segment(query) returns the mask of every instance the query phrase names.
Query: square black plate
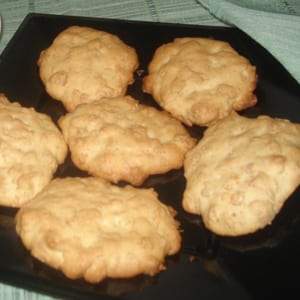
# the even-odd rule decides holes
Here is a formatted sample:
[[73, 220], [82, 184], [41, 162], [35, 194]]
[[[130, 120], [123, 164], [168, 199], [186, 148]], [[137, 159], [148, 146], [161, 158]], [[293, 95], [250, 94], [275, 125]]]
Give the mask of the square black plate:
[[[300, 193], [299, 189], [290, 197], [272, 225], [254, 234], [237, 238], [226, 238], [213, 235], [204, 228], [200, 218], [185, 213], [181, 206], [181, 198], [185, 185], [182, 170], [177, 170], [162, 176], [152, 176], [144, 186], [153, 186], [158, 192], [161, 200], [177, 209], [183, 232], [183, 240], [182, 249], [178, 255], [167, 259], [167, 269], [154, 277], [141, 276], [131, 279], [109, 279], [95, 285], [88, 284], [80, 280], [68, 280], [60, 272], [51, 269], [34, 259], [24, 247], [15, 233], [14, 224], [15, 209], [0, 207], [0, 280], [13, 285], [56, 296], [74, 299], [209, 299], [267, 299], [299, 297], [300, 239]], [[18, 101], [25, 106], [33, 106], [39, 111], [49, 114], [55, 120], [65, 112], [61, 104], [47, 95], [40, 81], [36, 62], [41, 51], [48, 46], [59, 32], [71, 25], [84, 25], [107, 31], [116, 34], [126, 43], [136, 48], [140, 59], [140, 70], [145, 71], [154, 51], [159, 45], [181, 36], [191, 36], [210, 37], [227, 41], [241, 54], [247, 57], [257, 68], [259, 80], [256, 92], [259, 100], [256, 106], [242, 113], [251, 117], [261, 114], [290, 119], [295, 122], [300, 122], [300, 86], [272, 56], [253, 40], [237, 29], [229, 28], [135, 22], [79, 17], [29, 14], [0, 56], [0, 92], [4, 93], [12, 100]], [[136, 81], [128, 90], [128, 94], [149, 105], [155, 105], [151, 97], [141, 92], [141, 72], [137, 72]], [[56, 176], [72, 176], [87, 175], [75, 168], [69, 159], [58, 171]], [[200, 138], [203, 128], [190, 128], [192, 134]]]

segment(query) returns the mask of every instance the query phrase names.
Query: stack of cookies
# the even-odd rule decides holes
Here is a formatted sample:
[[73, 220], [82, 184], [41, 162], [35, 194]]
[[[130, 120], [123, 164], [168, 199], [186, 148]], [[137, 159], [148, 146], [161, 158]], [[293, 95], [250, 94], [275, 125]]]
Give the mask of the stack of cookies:
[[[82, 278], [91, 283], [96, 283], [106, 278], [126, 278], [141, 274], [153, 275], [165, 268], [165, 257], [176, 253], [180, 250], [181, 238], [175, 210], [160, 201], [156, 192], [151, 188], [147, 189], [138, 187], [152, 174], [160, 174], [182, 167], [186, 152], [192, 148], [196, 142], [180, 122], [168, 113], [139, 103], [136, 99], [126, 95], [127, 86], [133, 82], [134, 73], [138, 66], [138, 58], [135, 50], [124, 43], [117, 36], [101, 31], [85, 27], [72, 26], [58, 35], [50, 47], [42, 52], [38, 61], [40, 76], [49, 95], [64, 104], [67, 113], [58, 120], [59, 134], [65, 148], [68, 146], [74, 165], [86, 172], [90, 176], [82, 178], [77, 177], [55, 178], [37, 194], [27, 198], [27, 202], [23, 204], [16, 216], [16, 230], [25, 245], [36, 258], [52, 267], [62, 271], [66, 276], [73, 279]], [[116, 185], [121, 182], [126, 182], [125, 186]], [[49, 140], [43, 144], [47, 147]]]
[[[86, 27], [72, 26], [60, 33], [49, 47], [41, 52], [38, 62], [40, 77], [48, 94], [54, 99], [63, 102], [66, 112], [55, 125], [49, 117], [11, 102], [1, 95], [0, 116], [3, 130], [0, 137], [4, 155], [1, 162], [6, 175], [1, 181], [2, 205], [20, 207], [16, 217], [16, 231], [33, 256], [50, 266], [61, 271], [69, 278], [83, 278], [93, 284], [108, 278], [124, 278], [142, 274], [154, 275], [165, 268], [165, 257], [179, 252], [181, 238], [175, 210], [161, 202], [155, 190], [140, 187], [148, 177], [183, 167], [186, 183], [182, 201], [183, 207], [187, 212], [200, 215], [208, 229], [220, 235], [238, 236], [254, 232], [270, 224], [289, 196], [300, 183], [300, 125], [266, 116], [251, 119], [240, 116], [237, 112], [256, 105], [257, 99], [254, 93], [257, 82], [256, 70], [245, 57], [238, 54], [228, 43], [212, 39], [184, 37], [163, 45], [156, 50], [143, 81], [143, 92], [151, 94], [162, 110], [142, 104], [126, 94], [128, 85], [132, 83], [139, 64], [136, 51], [113, 34]], [[88, 173], [87, 177], [52, 178], [57, 166], [63, 163], [68, 149], [75, 166]], [[192, 137], [186, 127], [207, 126], [203, 137], [199, 141]]]
[[188, 212], [200, 215], [207, 228], [218, 235], [237, 236], [252, 233], [270, 224], [282, 207], [285, 201], [300, 184], [300, 124], [293, 124], [287, 120], [277, 119], [266, 116], [251, 119], [240, 116], [235, 112], [254, 106], [258, 100], [254, 93], [257, 82], [256, 70], [245, 57], [238, 54], [228, 43], [205, 38], [192, 38], [184, 37], [163, 45], [157, 49], [149, 66], [148, 75], [144, 78], [143, 87], [144, 91], [152, 94], [153, 98], [176, 118], [188, 126], [195, 125], [208, 127], [203, 137], [192, 150], [187, 153], [184, 163], [184, 173], [186, 180], [186, 186], [183, 198], [183, 208]]

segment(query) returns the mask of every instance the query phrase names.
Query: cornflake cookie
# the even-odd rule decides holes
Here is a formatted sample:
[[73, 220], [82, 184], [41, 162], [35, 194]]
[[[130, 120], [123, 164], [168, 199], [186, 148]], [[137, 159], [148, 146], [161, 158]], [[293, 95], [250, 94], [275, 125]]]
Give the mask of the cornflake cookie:
[[102, 31], [87, 27], [71, 26], [59, 34], [54, 40], [50, 47], [41, 52], [38, 61], [40, 76], [49, 95], [55, 99], [61, 101], [68, 111], [72, 111], [78, 104], [90, 102], [105, 97], [112, 97], [125, 95], [128, 84], [133, 83], [134, 79], [133, 73], [138, 66], [138, 58], [135, 49], [127, 45], [115, 35]]
[[0, 205], [15, 207], [19, 207], [29, 200], [48, 184], [57, 168], [59, 164], [63, 163], [67, 153], [67, 146], [61, 133], [57, 127], [47, 115], [37, 112], [32, 108], [26, 108], [17, 103], [12, 103], [2, 94], [0, 94], [0, 175]]
[[77, 177], [55, 178], [47, 188], [19, 210], [16, 217], [16, 230], [25, 245], [31, 252], [33, 256], [48, 265], [63, 272], [68, 278], [75, 279], [83, 277], [87, 281], [91, 283], [99, 282], [107, 277], [116, 278], [126, 278], [141, 274], [154, 275], [165, 268], [164, 262], [166, 255], [172, 255], [179, 251], [181, 240], [177, 222], [173, 216], [175, 211], [159, 201], [153, 189], [138, 189], [129, 185], [125, 187], [114, 186], [100, 178], [92, 177], [81, 178]]
[[183, 199], [183, 206], [186, 211], [201, 215], [206, 226], [215, 233], [222, 235], [236, 236], [254, 232], [270, 224], [282, 207], [287, 198], [291, 195], [300, 183], [300, 124], [294, 124], [287, 120], [261, 116], [255, 119], [246, 118], [235, 113], [218, 122], [206, 130], [203, 138], [194, 149], [187, 154], [184, 166], [187, 184]]
[[252, 106], [256, 104], [257, 99], [253, 92], [256, 87], [257, 78], [255, 69], [246, 58], [240, 55], [226, 42], [216, 40], [207, 38], [198, 38], [186, 37], [184, 38], [177, 38], [172, 42], [160, 46], [156, 51], [148, 68], [148, 75], [144, 78], [143, 85], [144, 92], [152, 94], [153, 97], [162, 107], [184, 123], [190, 126], [194, 124], [202, 126], [207, 126], [217, 120], [226, 116], [232, 111], [239, 111]]
[[181, 168], [186, 152], [194, 146], [195, 142], [180, 122], [172, 117], [167, 113], [145, 105], [141, 104], [130, 96], [107, 98], [92, 103], [80, 105], [72, 112], [60, 118], [58, 123], [69, 146], [73, 162], [76, 166], [92, 175], [102, 177], [109, 181], [116, 183], [120, 181], [125, 181], [135, 185], [141, 185], [150, 174], [161, 174], [173, 169]]

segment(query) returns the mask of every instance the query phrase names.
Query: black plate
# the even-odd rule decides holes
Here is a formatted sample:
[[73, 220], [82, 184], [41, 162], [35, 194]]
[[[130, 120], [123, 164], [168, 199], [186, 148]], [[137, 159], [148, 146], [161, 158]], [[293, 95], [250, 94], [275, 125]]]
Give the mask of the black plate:
[[[272, 225], [254, 234], [237, 238], [224, 238], [213, 235], [204, 228], [200, 218], [185, 213], [181, 207], [181, 199], [185, 184], [181, 169], [162, 176], [151, 176], [144, 186], [153, 186], [158, 192], [162, 201], [176, 207], [183, 231], [183, 242], [182, 249], [178, 255], [167, 259], [167, 270], [154, 277], [142, 276], [124, 280], [109, 279], [95, 285], [88, 284], [80, 280], [68, 280], [60, 272], [51, 269], [34, 259], [24, 247], [15, 233], [14, 224], [15, 209], [0, 207], [0, 280], [13, 285], [52, 295], [73, 299], [111, 299], [115, 297], [125, 299], [229, 299], [267, 299], [299, 297], [300, 270], [300, 193], [299, 189], [292, 195]], [[126, 43], [136, 48], [140, 59], [140, 71], [136, 75], [136, 81], [127, 92], [145, 104], [155, 105], [151, 97], [141, 92], [141, 79], [156, 47], [179, 36], [193, 36], [210, 37], [228, 41], [241, 54], [249, 58], [257, 68], [259, 80], [256, 92], [260, 102], [253, 108], [246, 110], [243, 114], [252, 117], [262, 114], [290, 119], [295, 122], [300, 122], [300, 87], [279, 63], [254, 41], [239, 30], [230, 28], [210, 27], [132, 22], [91, 18], [29, 14], [0, 57], [0, 92], [4, 93], [12, 100], [18, 101], [25, 106], [33, 106], [39, 111], [49, 114], [55, 120], [65, 112], [61, 104], [47, 96], [38, 76], [36, 61], [41, 50], [47, 47], [58, 33], [70, 25], [82, 25], [89, 26], [116, 34]], [[87, 175], [76, 169], [69, 159], [58, 171], [56, 176], [70, 176]], [[200, 138], [203, 129], [195, 127], [190, 129], [192, 134]]]

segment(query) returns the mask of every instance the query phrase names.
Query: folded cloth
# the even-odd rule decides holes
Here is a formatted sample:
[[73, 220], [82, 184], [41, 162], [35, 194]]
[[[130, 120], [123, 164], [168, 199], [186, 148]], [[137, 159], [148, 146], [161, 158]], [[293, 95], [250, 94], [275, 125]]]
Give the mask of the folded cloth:
[[287, 70], [300, 84], [300, 1], [298, 0], [244, 0], [196, 0], [218, 18], [227, 23], [240, 29], [249, 35], [271, 53]]

